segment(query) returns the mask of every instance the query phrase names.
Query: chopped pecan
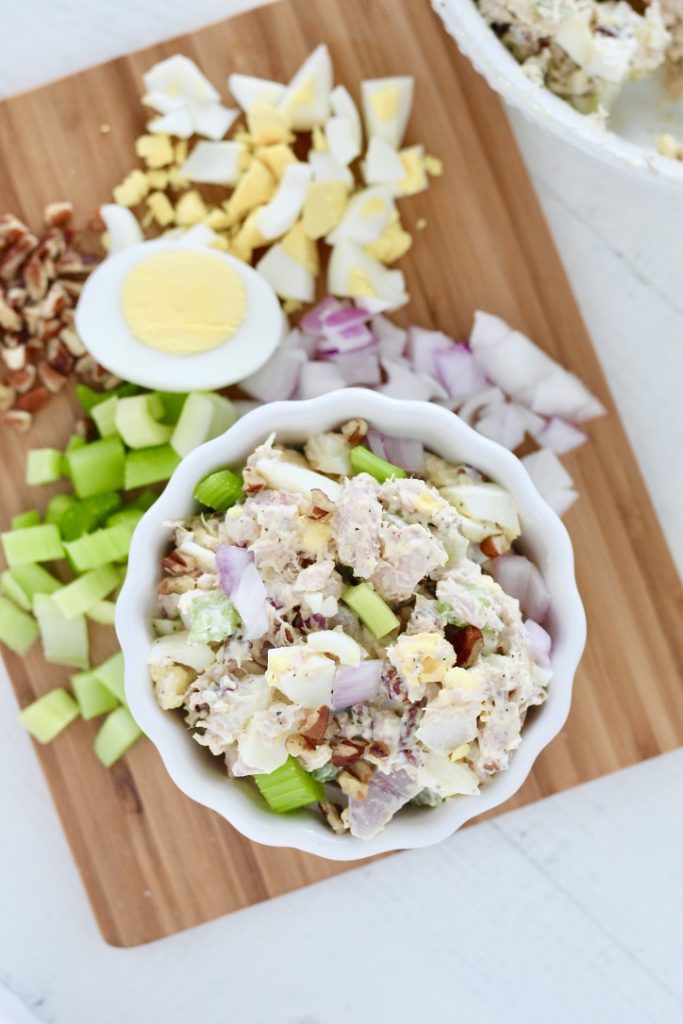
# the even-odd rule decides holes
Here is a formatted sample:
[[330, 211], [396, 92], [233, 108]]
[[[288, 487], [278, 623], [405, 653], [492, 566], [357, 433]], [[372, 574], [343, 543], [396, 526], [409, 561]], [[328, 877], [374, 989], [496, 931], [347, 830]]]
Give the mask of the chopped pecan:
[[43, 216], [46, 225], [61, 227], [70, 222], [73, 216], [74, 208], [70, 202], [63, 201], [59, 201], [48, 204], [45, 208]]
[[74, 365], [74, 359], [61, 337], [62, 332], [60, 332], [60, 337], [53, 338], [48, 341], [45, 352], [47, 361], [52, 368], [61, 374], [68, 376]]
[[482, 651], [484, 646], [482, 630], [475, 626], [469, 625], [461, 627], [453, 625], [447, 625], [444, 630], [445, 637], [455, 650], [458, 667], [469, 668], [474, 664]]
[[62, 329], [62, 325], [59, 318], [54, 318], [43, 322], [38, 333], [38, 338], [40, 342], [45, 343], [54, 337], [58, 337]]
[[[70, 299], [61, 282], [57, 281], [51, 285], [42, 303], [41, 309], [41, 313], [44, 319], [50, 321], [57, 317], [59, 313], [70, 304]], [[60, 330], [62, 325], [59, 324]]]
[[389, 748], [387, 744], [379, 740], [373, 740], [369, 745], [366, 751], [366, 756], [371, 758], [374, 760], [380, 760], [386, 758], [389, 754]]
[[339, 808], [334, 804], [329, 801], [321, 801], [319, 805], [321, 810], [325, 817], [331, 829], [337, 834], [342, 834], [349, 828], [343, 822]]
[[337, 776], [336, 780], [343, 793], [352, 799], [361, 801], [366, 799], [368, 791], [368, 783], [361, 781], [348, 771], [343, 771]]
[[330, 708], [324, 705], [319, 708], [308, 715], [300, 731], [303, 736], [314, 744], [323, 743], [330, 716]]
[[294, 733], [286, 738], [285, 743], [285, 748], [291, 756], [298, 757], [315, 750], [315, 744], [309, 739], [303, 735], [298, 733]]
[[366, 761], [360, 760], [346, 769], [351, 774], [362, 783], [367, 784], [370, 782], [375, 770], [374, 766], [370, 765]]
[[44, 298], [48, 290], [49, 280], [44, 261], [38, 252], [34, 252], [29, 259], [26, 264], [23, 271], [23, 276], [27, 289], [28, 295], [33, 302], [37, 302]]
[[[53, 262], [59, 259], [66, 247], [66, 240], [63, 230], [57, 227], [50, 227], [43, 236], [40, 242], [39, 252], [42, 258], [47, 262], [48, 260]], [[52, 271], [52, 276], [55, 276], [55, 270], [53, 266]]]
[[37, 372], [35, 366], [29, 364], [8, 374], [7, 379], [8, 384], [19, 394], [24, 394], [30, 390], [35, 384]]
[[29, 232], [17, 239], [12, 246], [4, 251], [0, 256], [0, 279], [8, 281], [12, 280], [16, 275], [19, 269], [29, 255], [38, 244], [38, 239], [30, 232]]
[[355, 446], [359, 444], [367, 434], [369, 428], [367, 422], [363, 419], [359, 418], [355, 418], [344, 424], [341, 428], [341, 433], [349, 446]]
[[345, 740], [339, 740], [332, 743], [332, 763], [337, 767], [346, 767], [355, 763], [362, 757], [365, 749], [365, 743], [361, 741]]
[[19, 285], [13, 285], [7, 289], [6, 296], [7, 302], [15, 309], [19, 311], [22, 310], [27, 298], [28, 293], [26, 288]]
[[4, 248], [13, 245], [17, 240], [26, 235], [30, 234], [30, 230], [27, 225], [17, 218], [14, 214], [8, 213], [0, 214], [0, 248]]
[[[69, 351], [72, 356], [77, 357], [84, 355], [86, 351], [77, 333], [73, 327], [69, 326], [63, 328], [60, 332], [59, 337]], [[65, 321], [65, 314], [70, 311], [65, 310], [61, 320]]]
[[480, 549], [487, 558], [495, 558], [509, 551], [511, 546], [510, 541], [502, 534], [495, 534], [485, 538], [480, 544]]
[[17, 401], [17, 407], [22, 410], [33, 414], [40, 410], [48, 401], [50, 397], [50, 393], [44, 386], [38, 385], [19, 397]]
[[71, 300], [78, 300], [82, 291], [84, 286], [84, 282], [71, 280], [64, 278], [60, 282], [65, 291]]
[[189, 591], [195, 588], [195, 579], [189, 576], [183, 576], [179, 577], [167, 576], [160, 581], [158, 588], [158, 594], [162, 596], [173, 594], [181, 594]]
[[198, 567], [194, 559], [189, 555], [183, 554], [175, 548], [170, 554], [162, 559], [162, 565], [165, 571], [171, 575], [176, 576], [183, 576], [193, 574]]
[[32, 425], [33, 417], [31, 413], [27, 411], [16, 409], [10, 409], [0, 414], [0, 423], [9, 426], [18, 433], [26, 433]]
[[322, 490], [313, 487], [311, 492], [312, 504], [311, 512], [308, 514], [308, 518], [315, 520], [320, 520], [328, 518], [335, 508], [332, 502]]
[[[6, 347], [2, 348], [1, 353], [2, 359], [9, 370], [14, 371], [22, 370], [26, 366], [27, 360], [27, 353], [26, 346], [18, 344], [7, 345], [8, 338], [5, 338]], [[13, 335], [12, 341], [16, 340]]]
[[253, 466], [245, 465], [242, 472], [244, 490], [245, 494], [252, 495], [258, 493], [264, 489], [266, 485], [266, 481]]
[[52, 393], [56, 393], [60, 391], [67, 382], [67, 377], [54, 368], [48, 363], [44, 361], [38, 364], [37, 370], [39, 378], [46, 388]]
[[84, 254], [79, 253], [74, 250], [68, 249], [61, 256], [57, 263], [57, 271], [60, 275], [65, 274], [88, 274], [92, 268], [93, 264], [92, 258]]
[[0, 412], [4, 412], [12, 407], [15, 399], [15, 391], [10, 387], [1, 383], [0, 384]]
[[12, 307], [4, 296], [0, 292], [0, 327], [3, 331], [16, 332], [20, 331], [22, 324], [21, 318], [16, 310]]

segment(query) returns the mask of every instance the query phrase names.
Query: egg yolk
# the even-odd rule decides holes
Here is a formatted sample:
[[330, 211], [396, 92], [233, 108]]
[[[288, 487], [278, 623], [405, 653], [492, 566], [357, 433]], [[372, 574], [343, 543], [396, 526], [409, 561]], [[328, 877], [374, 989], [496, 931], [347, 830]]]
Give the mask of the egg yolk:
[[238, 272], [218, 257], [197, 251], [159, 252], [138, 264], [125, 277], [122, 293], [122, 305], [124, 316], [133, 335], [145, 345], [166, 353], [182, 355], [197, 354], [214, 348], [228, 340], [244, 321], [247, 311], [246, 290]]

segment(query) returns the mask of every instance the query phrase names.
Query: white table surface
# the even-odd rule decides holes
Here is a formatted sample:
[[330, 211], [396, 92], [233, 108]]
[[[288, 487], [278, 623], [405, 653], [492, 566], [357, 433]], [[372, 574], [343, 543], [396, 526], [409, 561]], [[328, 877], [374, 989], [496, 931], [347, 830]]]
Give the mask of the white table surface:
[[[354, 1021], [466, 1020], [574, 1024], [578, 1016], [591, 1024], [676, 1024], [683, 1019], [682, 925], [683, 881], [680, 875], [682, 750], [467, 830], [435, 849], [402, 855], [137, 950], [114, 950], [102, 942], [28, 738], [16, 724], [16, 702], [0, 668], [0, 1024], [25, 1024], [27, 1010], [53, 1024], [180, 1024], [192, 1020], [254, 1024], [343, 1024]], [[515, 130], [678, 566], [683, 572], [683, 458], [683, 196], [613, 173], [514, 117]], [[254, 5], [253, 0], [39, 0], [24, 4], [0, 0], [2, 35], [0, 95], [7, 95]]]

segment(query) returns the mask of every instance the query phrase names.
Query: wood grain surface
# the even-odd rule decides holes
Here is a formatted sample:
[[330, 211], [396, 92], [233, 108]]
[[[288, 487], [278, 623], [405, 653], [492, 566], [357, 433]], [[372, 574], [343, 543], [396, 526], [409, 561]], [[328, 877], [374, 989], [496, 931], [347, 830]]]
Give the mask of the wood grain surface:
[[[144, 127], [140, 76], [153, 62], [180, 51], [195, 59], [222, 91], [230, 70], [286, 80], [310, 50], [323, 39], [331, 48], [337, 79], [357, 95], [361, 78], [411, 72], [416, 77], [416, 102], [407, 138], [444, 158], [445, 174], [427, 192], [404, 203], [407, 226], [424, 216], [429, 224], [403, 262], [412, 301], [403, 318], [464, 336], [478, 307], [500, 314], [579, 374], [608, 406], [609, 416], [591, 426], [591, 443], [566, 459], [582, 497], [566, 519], [576, 550], [578, 582], [588, 613], [589, 644], [577, 681], [573, 709], [565, 731], [539, 759], [528, 781], [506, 810], [683, 744], [683, 592], [649, 499], [502, 110], [494, 95], [458, 54], [425, 1], [398, 4], [393, 0], [285, 0], [282, 2], [115, 61], [0, 104], [0, 210], [13, 210], [37, 228], [44, 203], [59, 198], [73, 199], [82, 217], [109, 197], [111, 189], [134, 164], [133, 143]], [[49, 747], [36, 748], [105, 940], [132, 947], [351, 868], [287, 850], [276, 851], [247, 842], [217, 816], [182, 796], [170, 781], [150, 743], [140, 742], [111, 772], [99, 767], [90, 748], [97, 724], [77, 722]], [[30, 446], [65, 444], [73, 426], [73, 400], [63, 395], [45, 410], [27, 441], [6, 433], [0, 437], [2, 528], [16, 511], [36, 505], [36, 492], [23, 486], [25, 450]], [[7, 653], [6, 660], [21, 705], [67, 679], [68, 673], [46, 665], [36, 649], [22, 660]], [[95, 643], [94, 660], [109, 652], [102, 636]]]

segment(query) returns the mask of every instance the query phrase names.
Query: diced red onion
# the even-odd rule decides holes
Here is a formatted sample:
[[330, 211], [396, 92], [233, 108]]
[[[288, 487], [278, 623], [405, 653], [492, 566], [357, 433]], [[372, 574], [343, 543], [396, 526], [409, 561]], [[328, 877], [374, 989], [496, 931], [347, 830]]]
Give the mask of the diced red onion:
[[381, 660], [362, 661], [358, 666], [340, 666], [335, 673], [332, 695], [333, 707], [335, 712], [362, 702], [373, 700], [378, 693], [383, 664]]
[[577, 493], [573, 487], [573, 479], [564, 466], [553, 452], [547, 448], [542, 448], [521, 459], [535, 486], [543, 498], [558, 515], [562, 515], [573, 503], [577, 497]]
[[440, 352], [445, 352], [454, 346], [454, 341], [441, 332], [429, 330], [411, 325], [408, 331], [408, 342], [407, 351], [415, 371], [434, 375], [437, 369], [436, 364], [436, 355]]
[[299, 380], [301, 369], [306, 363], [307, 358], [306, 353], [302, 350], [291, 348], [279, 348], [271, 357], [264, 367], [241, 382], [242, 389], [249, 395], [264, 402], [290, 399], [296, 390]]
[[302, 366], [299, 381], [298, 394], [300, 398], [305, 399], [316, 397], [344, 387], [346, 383], [338, 367], [333, 362], [319, 362], [309, 362]]
[[365, 348], [351, 353], [329, 357], [341, 374], [347, 386], [357, 385], [374, 386], [381, 382], [381, 374], [378, 356], [378, 346], [374, 343]]
[[381, 314], [373, 317], [370, 325], [372, 332], [378, 343], [381, 357], [389, 359], [397, 359], [402, 356], [406, 347], [408, 332], [394, 324]]
[[557, 454], [563, 454], [584, 444], [588, 439], [587, 435], [572, 423], [558, 417], [550, 417], [538, 431], [533, 434], [536, 440], [541, 446], [549, 449]]
[[381, 433], [374, 428], [370, 428], [366, 436], [366, 440], [373, 453], [410, 473], [415, 473], [421, 471], [424, 465], [424, 449], [422, 444], [419, 440], [393, 436]]
[[524, 627], [529, 639], [530, 644], [533, 657], [537, 664], [545, 668], [550, 667], [550, 658], [552, 646], [552, 640], [548, 632], [538, 623], [532, 619], [527, 619], [524, 623]]
[[387, 775], [377, 769], [370, 781], [366, 797], [363, 801], [349, 798], [350, 822], [351, 834], [362, 839], [369, 839], [376, 835], [408, 801], [412, 799], [422, 787], [410, 777], [406, 771], [400, 769]]
[[317, 305], [302, 316], [299, 322], [300, 328], [309, 333], [316, 335], [322, 332], [323, 327], [323, 323], [326, 317], [347, 307], [347, 305], [336, 298], [332, 296], [327, 296]]
[[433, 365], [438, 379], [446, 389], [450, 397], [462, 402], [485, 390], [488, 384], [486, 377], [474, 358], [472, 353], [466, 345], [453, 343], [449, 348], [437, 349], [434, 353], [434, 360]]
[[421, 400], [428, 401], [437, 396], [441, 390], [439, 384], [425, 374], [417, 374], [406, 360], [390, 360], [382, 357], [381, 363], [388, 376], [388, 381], [377, 390], [393, 398]]
[[523, 442], [526, 433], [525, 424], [519, 413], [519, 406], [515, 403], [505, 402], [494, 406], [480, 417], [476, 424], [477, 431], [507, 448], [512, 452]]
[[546, 584], [539, 570], [529, 559], [521, 555], [502, 555], [487, 563], [487, 569], [508, 595], [517, 599], [524, 616], [532, 619], [541, 624], [546, 617], [550, 604], [550, 594]]
[[458, 412], [459, 417], [471, 426], [479, 414], [487, 413], [494, 408], [505, 402], [505, 397], [502, 391], [496, 387], [490, 387], [473, 396], [462, 405]]
[[230, 598], [241, 619], [245, 638], [249, 640], [263, 636], [269, 628], [267, 592], [254, 563], [253, 554], [245, 549], [232, 545], [219, 545], [216, 550], [216, 556], [220, 587]]
[[306, 333], [296, 328], [289, 332], [280, 344], [279, 349], [292, 349], [304, 351], [307, 356], [311, 357], [316, 348], [317, 340], [315, 336]]
[[364, 348], [373, 343], [374, 338], [369, 328], [364, 324], [360, 323], [352, 326], [343, 331], [328, 333], [325, 327], [325, 335], [317, 342], [316, 351], [319, 356], [329, 356], [349, 353]]

